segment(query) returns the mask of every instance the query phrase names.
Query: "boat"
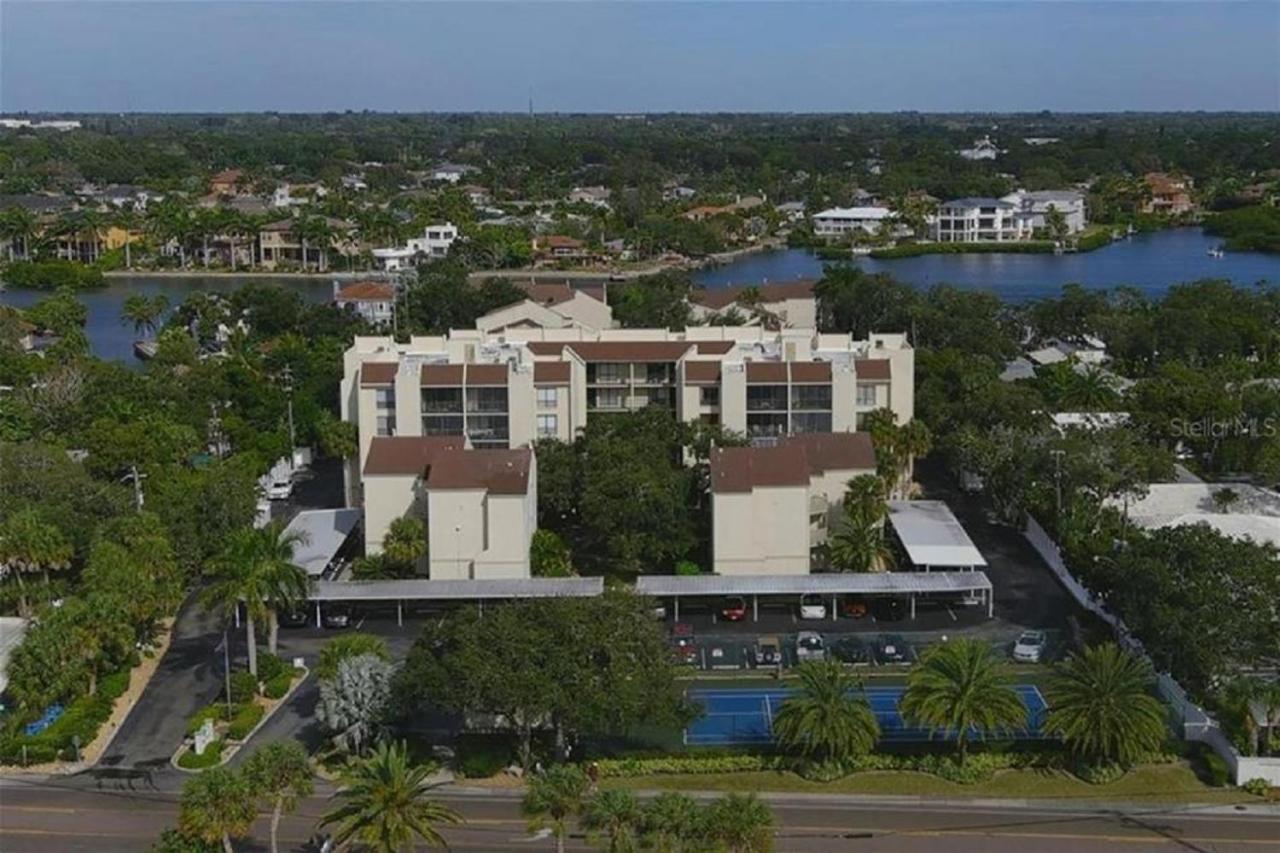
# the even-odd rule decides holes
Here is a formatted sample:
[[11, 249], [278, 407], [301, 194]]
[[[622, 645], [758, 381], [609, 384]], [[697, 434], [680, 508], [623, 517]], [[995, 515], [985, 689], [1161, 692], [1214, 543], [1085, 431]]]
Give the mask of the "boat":
[[155, 357], [158, 351], [158, 343], [154, 341], [136, 340], [133, 345], [135, 357], [144, 361], [149, 360]]
[[1207, 252], [1208, 256], [1213, 258], [1220, 259], [1225, 256], [1225, 251], [1221, 246], [1210, 248]]

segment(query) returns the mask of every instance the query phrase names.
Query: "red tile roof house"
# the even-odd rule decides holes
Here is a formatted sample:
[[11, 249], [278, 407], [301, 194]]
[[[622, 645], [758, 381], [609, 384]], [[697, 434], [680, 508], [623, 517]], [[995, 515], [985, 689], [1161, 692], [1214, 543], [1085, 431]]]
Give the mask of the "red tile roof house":
[[535, 252], [544, 259], [557, 260], [581, 260], [589, 257], [584, 241], [564, 235], [547, 235], [535, 239], [534, 244]]
[[353, 311], [372, 325], [379, 326], [389, 325], [394, 321], [395, 305], [395, 286], [389, 282], [369, 280], [351, 283], [344, 286], [334, 283], [334, 303], [339, 309]]

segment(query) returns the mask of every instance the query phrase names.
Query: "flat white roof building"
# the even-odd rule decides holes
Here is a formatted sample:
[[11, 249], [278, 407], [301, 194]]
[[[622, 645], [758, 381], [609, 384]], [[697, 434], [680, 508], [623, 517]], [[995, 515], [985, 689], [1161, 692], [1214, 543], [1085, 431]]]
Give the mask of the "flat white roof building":
[[944, 502], [929, 500], [911, 501], [888, 501], [889, 521], [913, 564], [927, 570], [934, 568], [954, 569], [958, 568], [973, 569], [987, 564], [981, 553], [975, 546], [962, 526]]
[[[1227, 537], [1250, 539], [1259, 544], [1270, 544], [1280, 548], [1280, 494], [1247, 484], [1175, 483], [1151, 484], [1146, 496], [1138, 500], [1130, 500], [1127, 509], [1130, 521], [1145, 529], [1156, 529], [1182, 525], [1205, 523]], [[1214, 495], [1228, 490], [1236, 496], [1235, 501], [1221, 510]], [[1123, 501], [1111, 499], [1109, 505], [1119, 508], [1124, 506]]]

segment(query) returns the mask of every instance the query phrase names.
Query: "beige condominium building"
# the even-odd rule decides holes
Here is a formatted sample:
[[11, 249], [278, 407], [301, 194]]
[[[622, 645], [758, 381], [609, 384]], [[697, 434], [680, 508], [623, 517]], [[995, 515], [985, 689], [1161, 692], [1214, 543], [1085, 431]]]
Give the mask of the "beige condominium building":
[[[451, 452], [479, 453], [527, 448], [539, 437], [571, 441], [593, 416], [658, 406], [683, 420], [716, 423], [747, 435], [760, 447], [784, 444], [787, 436], [854, 432], [871, 411], [888, 407], [902, 424], [913, 417], [914, 352], [902, 334], [873, 334], [867, 340], [791, 327], [774, 332], [761, 327], [691, 327], [685, 330], [507, 327], [498, 332], [467, 330], [400, 343], [389, 337], [357, 337], [345, 356], [341, 395], [342, 416], [358, 427], [359, 453], [348, 472], [348, 501], [366, 508], [366, 542], [370, 553], [377, 553], [390, 520], [411, 510], [411, 499], [431, 515], [442, 502], [431, 498], [435, 467], [417, 458], [386, 478], [377, 452], [389, 440], [450, 441]], [[486, 502], [468, 501], [467, 517], [430, 521], [431, 576], [480, 576], [473, 551], [484, 538], [465, 532], [494, 520], [475, 514], [508, 493], [488, 487]], [[529, 453], [525, 499], [534, 502], [536, 464]], [[463, 556], [449, 560], [449, 543], [461, 540]], [[528, 573], [527, 556], [521, 564], [500, 563], [513, 572]], [[805, 509], [799, 521], [807, 538], [810, 513]], [[531, 527], [511, 530], [512, 537], [533, 535]], [[449, 537], [456, 526], [465, 535]], [[446, 487], [436, 479], [436, 494]]]

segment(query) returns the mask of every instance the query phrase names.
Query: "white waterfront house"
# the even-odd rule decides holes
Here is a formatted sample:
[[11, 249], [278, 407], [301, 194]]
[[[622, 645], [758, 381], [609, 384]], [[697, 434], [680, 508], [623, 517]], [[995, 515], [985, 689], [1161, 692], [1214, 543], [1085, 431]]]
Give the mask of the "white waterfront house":
[[976, 197], [951, 200], [940, 204], [933, 224], [935, 240], [939, 242], [1000, 242], [1020, 240], [1031, 236], [1030, 216], [1024, 213], [1019, 206], [1001, 199]]
[[865, 207], [832, 208], [813, 214], [814, 235], [819, 236], [838, 236], [858, 231], [868, 234], [875, 233], [884, 221], [893, 219], [895, 215], [889, 208], [878, 206], [863, 206]]
[[1026, 222], [1033, 230], [1047, 228], [1047, 216], [1051, 208], [1055, 209], [1062, 214], [1066, 222], [1068, 233], [1074, 234], [1083, 230], [1087, 223], [1085, 200], [1084, 194], [1075, 190], [1062, 190], [1028, 191], [1019, 189], [1001, 199], [1014, 205], [1026, 216]]
[[342, 286], [335, 280], [333, 287], [335, 305], [341, 310], [349, 310], [357, 314], [373, 325], [390, 325], [394, 317], [395, 301], [395, 287], [393, 283], [381, 281], [359, 281]]
[[409, 267], [421, 260], [431, 260], [446, 257], [453, 243], [458, 239], [459, 231], [455, 224], [447, 223], [427, 225], [421, 237], [409, 239], [405, 246], [372, 249], [371, 253], [380, 263], [385, 271], [398, 271]]

